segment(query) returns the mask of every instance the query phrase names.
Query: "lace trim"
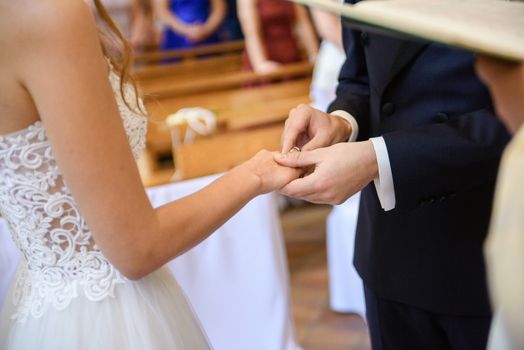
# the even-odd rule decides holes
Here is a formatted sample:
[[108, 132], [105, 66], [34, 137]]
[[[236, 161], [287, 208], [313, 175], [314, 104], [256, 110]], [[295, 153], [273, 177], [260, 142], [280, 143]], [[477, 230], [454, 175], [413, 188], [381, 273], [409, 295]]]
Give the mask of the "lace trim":
[[79, 290], [83, 291], [85, 297], [92, 301], [99, 301], [109, 297], [114, 297], [114, 290], [116, 285], [127, 281], [101, 254], [92, 254], [85, 260], [91, 260], [87, 265], [93, 265], [90, 270], [86, 272], [86, 265], [79, 262], [80, 267], [71, 272], [71, 267], [50, 267], [41, 271], [33, 272], [28, 269], [28, 263], [23, 259], [16, 275], [12, 303], [19, 308], [10, 318], [24, 324], [29, 316], [36, 318], [42, 317], [50, 307], [60, 310], [67, 308], [74, 299], [78, 297]]

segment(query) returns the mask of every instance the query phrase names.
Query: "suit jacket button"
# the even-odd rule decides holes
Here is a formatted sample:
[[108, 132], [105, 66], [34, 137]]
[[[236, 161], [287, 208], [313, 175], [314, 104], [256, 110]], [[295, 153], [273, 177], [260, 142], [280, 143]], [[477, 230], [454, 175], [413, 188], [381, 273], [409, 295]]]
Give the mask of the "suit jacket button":
[[383, 104], [381, 109], [384, 114], [387, 115], [392, 115], [395, 111], [395, 106], [393, 103], [389, 102]]
[[360, 38], [360, 42], [362, 46], [367, 46], [369, 43], [369, 37], [367, 33], [365, 32], [361, 32]]

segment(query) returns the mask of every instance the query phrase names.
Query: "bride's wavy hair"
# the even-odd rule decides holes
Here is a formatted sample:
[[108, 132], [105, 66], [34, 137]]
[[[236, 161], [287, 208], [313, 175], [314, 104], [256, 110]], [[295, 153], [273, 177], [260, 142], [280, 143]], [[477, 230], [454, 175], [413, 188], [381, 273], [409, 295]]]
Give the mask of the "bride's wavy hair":
[[[134, 80], [131, 74], [131, 70], [133, 63], [133, 51], [127, 40], [113, 20], [100, 0], [93, 0], [99, 18], [102, 22], [99, 26], [100, 39], [103, 52], [119, 75], [120, 77], [120, 93], [125, 104], [131, 109], [146, 114], [138, 100], [138, 91]], [[128, 83], [132, 86], [136, 94], [136, 101], [132, 104], [126, 99], [125, 88]]]

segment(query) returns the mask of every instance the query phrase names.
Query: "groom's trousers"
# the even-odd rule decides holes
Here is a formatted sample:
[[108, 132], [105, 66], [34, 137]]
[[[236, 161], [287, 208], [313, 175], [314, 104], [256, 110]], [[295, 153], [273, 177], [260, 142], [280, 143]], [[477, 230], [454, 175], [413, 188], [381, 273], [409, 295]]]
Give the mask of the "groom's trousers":
[[365, 295], [367, 311], [367, 318], [373, 350], [486, 350], [487, 337], [489, 330], [491, 318], [486, 316], [467, 316], [443, 315], [423, 310], [419, 308], [378, 297], [375, 292], [365, 286]]

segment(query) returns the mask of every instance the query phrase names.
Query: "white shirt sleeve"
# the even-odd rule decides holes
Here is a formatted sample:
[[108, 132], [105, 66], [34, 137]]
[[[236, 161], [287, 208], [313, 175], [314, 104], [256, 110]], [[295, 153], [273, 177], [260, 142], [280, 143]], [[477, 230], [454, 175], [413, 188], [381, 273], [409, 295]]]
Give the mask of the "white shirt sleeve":
[[355, 118], [349, 113], [345, 111], [341, 110], [337, 110], [330, 113], [333, 116], [339, 117], [345, 120], [351, 125], [352, 129], [352, 131], [349, 137], [348, 142], [352, 142], [356, 140], [358, 136], [359, 129], [358, 124]]
[[393, 181], [391, 167], [387, 148], [383, 137], [369, 138], [373, 145], [376, 155], [378, 166], [378, 177], [374, 179], [374, 183], [381, 206], [386, 212], [395, 208], [396, 201]]
[[[387, 148], [383, 137], [376, 137], [370, 139], [373, 145], [376, 155], [378, 166], [378, 177], [374, 179], [374, 183], [381, 206], [386, 212], [395, 208], [396, 201], [393, 181], [391, 167]], [[352, 142], [357, 139], [359, 130], [357, 120], [349, 113], [342, 110], [336, 110], [331, 113], [331, 115], [342, 118], [352, 125], [352, 132], [347, 142]]]

